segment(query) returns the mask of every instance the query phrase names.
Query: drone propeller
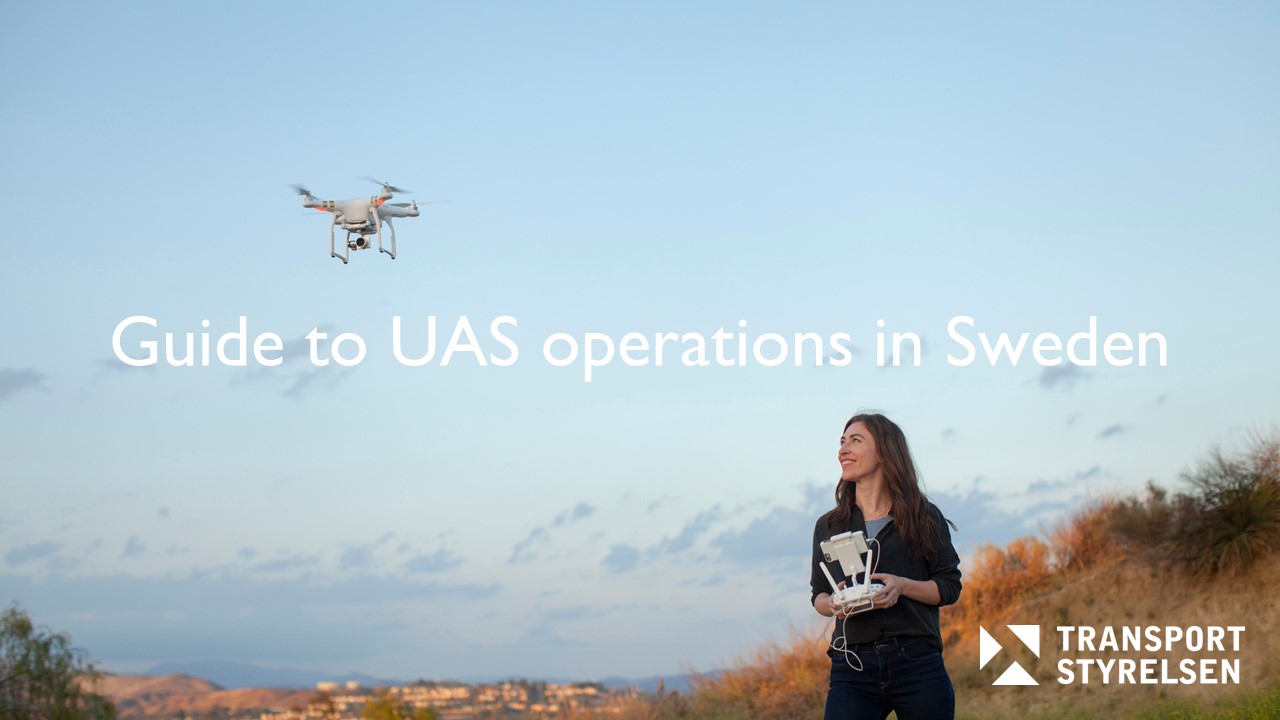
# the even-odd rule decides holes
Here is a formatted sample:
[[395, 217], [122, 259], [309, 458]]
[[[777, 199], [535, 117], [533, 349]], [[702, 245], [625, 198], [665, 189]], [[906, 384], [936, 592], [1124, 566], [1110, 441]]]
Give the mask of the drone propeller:
[[374, 178], [367, 176], [361, 177], [361, 179], [380, 185], [389, 193], [408, 194], [413, 192], [393, 186], [386, 182], [380, 181]]
[[387, 203], [387, 205], [399, 207], [406, 207], [430, 204], [442, 204], [449, 201], [425, 201], [421, 202], [415, 201], [411, 202], [407, 202]]
[[305, 196], [309, 197], [314, 195], [307, 188], [299, 184], [294, 184], [290, 186], [301, 196]]

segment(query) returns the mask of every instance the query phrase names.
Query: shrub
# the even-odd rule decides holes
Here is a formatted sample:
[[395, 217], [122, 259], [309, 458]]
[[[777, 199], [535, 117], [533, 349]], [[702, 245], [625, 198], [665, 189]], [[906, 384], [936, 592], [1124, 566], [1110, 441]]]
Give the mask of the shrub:
[[961, 602], [969, 617], [993, 617], [1022, 597], [1041, 587], [1053, 574], [1049, 559], [1049, 547], [1042, 541], [1033, 537], [1024, 537], [1015, 540], [1002, 549], [990, 544], [980, 547], [974, 554], [971, 568], [966, 573], [965, 589], [961, 596]]
[[1111, 539], [1121, 544], [1126, 551], [1140, 552], [1161, 548], [1165, 546], [1175, 513], [1175, 503], [1171, 502], [1167, 491], [1148, 480], [1143, 495], [1126, 497], [1110, 503], [1107, 529]]
[[0, 718], [7, 720], [114, 720], [116, 713], [114, 706], [99, 695], [84, 691], [82, 681], [92, 684], [99, 676], [90, 662], [85, 661], [82, 652], [72, 647], [68, 636], [36, 629], [28, 616], [15, 605], [0, 615]]
[[1111, 500], [1094, 500], [1050, 531], [1050, 542], [1054, 568], [1063, 571], [1078, 570], [1098, 563], [1099, 558], [1114, 552], [1114, 539], [1117, 514], [1124, 502]]
[[1143, 495], [1095, 502], [1052, 531], [1051, 538], [1056, 567], [1064, 571], [1082, 568], [1091, 556], [1100, 557], [1119, 548], [1130, 554], [1146, 554], [1185, 568], [1197, 576], [1243, 572], [1260, 558], [1280, 549], [1280, 439], [1254, 437], [1242, 452], [1230, 455], [1219, 448], [1211, 451], [1207, 459], [1183, 476], [1191, 490], [1170, 497], [1166, 491], [1149, 482]]
[[1183, 528], [1181, 541], [1194, 549], [1190, 560], [1191, 568], [1196, 574], [1207, 575], [1219, 572], [1238, 573], [1247, 569], [1260, 558], [1280, 549], [1280, 442], [1276, 439], [1253, 438], [1244, 452], [1233, 456], [1218, 450], [1185, 477], [1199, 496], [1200, 508]]

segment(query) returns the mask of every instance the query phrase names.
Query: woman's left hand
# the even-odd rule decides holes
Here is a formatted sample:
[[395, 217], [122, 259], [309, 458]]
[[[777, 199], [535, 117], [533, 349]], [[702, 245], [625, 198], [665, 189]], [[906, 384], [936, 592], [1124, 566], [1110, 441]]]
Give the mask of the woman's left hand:
[[882, 609], [894, 606], [904, 594], [909, 580], [896, 575], [877, 573], [870, 576], [871, 581], [882, 583], [885, 587], [874, 596], [873, 603], [876, 608]]

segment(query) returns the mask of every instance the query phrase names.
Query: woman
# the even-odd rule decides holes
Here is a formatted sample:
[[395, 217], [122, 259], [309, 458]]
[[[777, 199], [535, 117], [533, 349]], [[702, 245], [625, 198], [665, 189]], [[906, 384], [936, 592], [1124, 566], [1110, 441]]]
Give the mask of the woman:
[[[837, 618], [832, 640], [832, 668], [824, 720], [863, 718], [883, 719], [892, 709], [900, 720], [954, 717], [954, 690], [943, 663], [938, 606], [955, 603], [961, 590], [959, 563], [944, 516], [922, 493], [903, 431], [894, 423], [880, 414], [857, 414], [846, 423], [838, 455], [842, 473], [835, 492], [836, 507], [818, 519], [814, 534], [810, 600], [821, 615]], [[824, 560], [818, 543], [844, 531], [863, 531], [875, 552], [871, 580], [885, 586], [874, 595], [874, 610], [847, 617], [832, 604], [832, 589], [820, 565]], [[827, 563], [838, 582], [841, 576], [839, 563]]]

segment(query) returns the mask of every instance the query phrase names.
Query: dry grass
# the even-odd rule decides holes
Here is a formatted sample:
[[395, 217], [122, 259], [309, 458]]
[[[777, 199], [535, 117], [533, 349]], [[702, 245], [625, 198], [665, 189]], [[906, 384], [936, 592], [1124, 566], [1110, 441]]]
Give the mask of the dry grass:
[[694, 682], [695, 709], [724, 712], [714, 717], [737, 718], [758, 718], [762, 720], [785, 720], [810, 717], [821, 717], [830, 667], [826, 651], [827, 639], [798, 636], [788, 645], [770, 644], [753, 652], [752, 657], [717, 676], [700, 678]]
[[582, 712], [566, 715], [573, 720], [608, 717], [624, 720], [670, 720], [678, 718], [705, 720], [801, 720], [822, 717], [830, 665], [825, 650], [827, 642], [825, 638], [795, 634], [788, 644], [772, 643], [758, 648], [730, 668], [715, 675], [694, 677], [692, 693], [686, 695], [675, 693], [630, 700], [605, 712]]

